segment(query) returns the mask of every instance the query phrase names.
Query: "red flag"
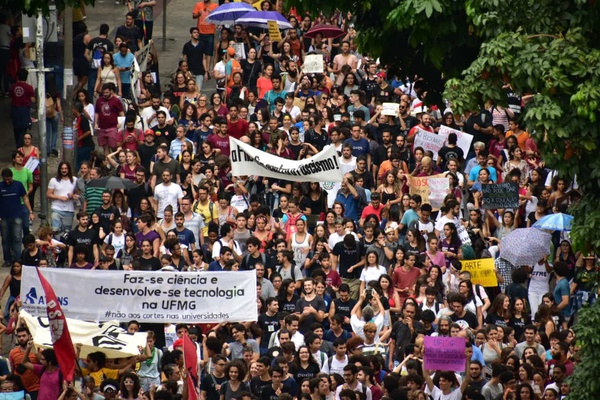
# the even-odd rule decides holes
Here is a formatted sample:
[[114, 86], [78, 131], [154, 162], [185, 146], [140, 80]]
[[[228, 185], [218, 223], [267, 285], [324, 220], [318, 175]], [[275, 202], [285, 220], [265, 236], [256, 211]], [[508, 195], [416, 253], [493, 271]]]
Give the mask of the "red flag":
[[189, 373], [187, 375], [187, 382], [188, 400], [198, 400], [198, 397], [196, 389], [194, 383], [194, 381]]
[[69, 333], [65, 316], [61, 308], [57, 297], [51, 285], [43, 276], [38, 268], [36, 268], [39, 278], [45, 293], [47, 313], [54, 351], [62, 374], [65, 380], [69, 382], [73, 381], [75, 369], [76, 353]]
[[189, 372], [195, 379], [195, 381], [198, 381], [198, 357], [195, 344], [193, 342], [188, 336], [186, 332], [184, 332], [183, 339], [183, 345], [184, 363], [185, 367]]

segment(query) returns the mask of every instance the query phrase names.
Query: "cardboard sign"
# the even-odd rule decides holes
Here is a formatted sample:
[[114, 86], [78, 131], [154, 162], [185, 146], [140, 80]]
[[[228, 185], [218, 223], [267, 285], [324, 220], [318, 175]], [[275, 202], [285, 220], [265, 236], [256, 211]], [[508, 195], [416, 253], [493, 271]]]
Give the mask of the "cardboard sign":
[[506, 183], [488, 184], [482, 184], [482, 191], [483, 195], [482, 204], [482, 208], [487, 209], [514, 209], [519, 207], [519, 201], [518, 184], [513, 182], [504, 182]]
[[303, 73], [323, 73], [324, 67], [323, 56], [320, 54], [313, 54], [305, 56], [303, 66]]
[[457, 337], [435, 337], [425, 336], [424, 341], [424, 364], [426, 370], [438, 370], [449, 371], [464, 372], [466, 366], [465, 339]]
[[[409, 194], [413, 195], [417, 194], [421, 196], [422, 200], [422, 204], [431, 204], [434, 210], [438, 210], [441, 205], [443, 200], [447, 193], [445, 192], [449, 186], [449, 178], [444, 176], [443, 174], [439, 174], [426, 177], [417, 177], [407, 176], [409, 180]], [[431, 202], [431, 192], [430, 181], [435, 178], [434, 185], [434, 203]], [[445, 186], [445, 189], [440, 201], [438, 200], [441, 194], [440, 192]], [[445, 184], [441, 181], [446, 180]]]
[[235, 49], [235, 59], [239, 60], [246, 59], [246, 56], [244, 43], [235, 43], [231, 46]]
[[439, 178], [428, 178], [429, 194], [428, 199], [431, 206], [435, 209], [439, 209], [443, 204], [443, 199], [447, 196], [449, 187], [449, 179], [446, 177]]
[[269, 35], [271, 42], [277, 42], [282, 40], [281, 32], [280, 31], [278, 26], [277, 21], [268, 21], [268, 27]]
[[471, 275], [471, 280], [473, 284], [479, 284], [485, 287], [494, 287], [498, 286], [498, 283], [495, 271], [493, 258], [485, 258], [487, 259], [467, 260], [461, 261], [462, 268], [461, 271], [468, 271]]
[[381, 115], [392, 116], [397, 116], [399, 111], [399, 103], [382, 103]]
[[432, 151], [434, 160], [437, 160], [439, 150], [443, 147], [445, 142], [447, 138], [446, 136], [440, 135], [422, 130], [419, 130], [415, 136], [414, 145], [413, 149], [417, 147], [422, 147], [426, 151]]

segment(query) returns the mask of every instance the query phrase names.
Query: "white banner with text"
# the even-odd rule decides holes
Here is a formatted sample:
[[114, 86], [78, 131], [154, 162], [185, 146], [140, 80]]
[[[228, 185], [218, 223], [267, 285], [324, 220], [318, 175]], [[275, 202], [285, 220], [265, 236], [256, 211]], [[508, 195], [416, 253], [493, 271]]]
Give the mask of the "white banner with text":
[[253, 175], [300, 182], [342, 182], [343, 176], [335, 147], [329, 145], [312, 157], [301, 161], [289, 160], [257, 149], [230, 136], [232, 176], [246, 176]]
[[[67, 317], [93, 322], [114, 320], [125, 322], [134, 319], [146, 322], [171, 323], [216, 323], [226, 321], [257, 321], [257, 309], [256, 274], [252, 271], [195, 272], [96, 271], [47, 268], [40, 271], [51, 284]], [[37, 317], [46, 317], [46, 307], [43, 288], [34, 268], [24, 267], [21, 285], [21, 298], [24, 310]]]
[[[139, 347], [146, 347], [147, 335], [145, 332], [138, 332], [134, 334], [130, 334], [124, 329], [120, 327], [118, 322], [113, 320], [108, 322], [99, 324], [75, 319], [67, 318], [66, 320], [73, 344], [81, 344], [80, 358], [84, 358], [90, 353], [98, 351], [104, 352], [108, 358], [124, 358], [134, 356], [139, 354]], [[52, 348], [53, 344], [47, 317], [35, 317], [22, 309], [19, 314], [25, 321], [31, 333], [36, 346], [46, 348]]]

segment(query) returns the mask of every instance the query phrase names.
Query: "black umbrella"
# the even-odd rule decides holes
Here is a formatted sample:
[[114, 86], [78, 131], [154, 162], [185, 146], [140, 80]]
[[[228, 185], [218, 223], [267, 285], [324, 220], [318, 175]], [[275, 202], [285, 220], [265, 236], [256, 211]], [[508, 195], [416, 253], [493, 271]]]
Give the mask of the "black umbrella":
[[113, 176], [104, 177], [92, 180], [88, 183], [87, 187], [100, 187], [112, 190], [118, 189], [119, 190], [128, 190], [136, 188], [137, 186], [135, 183], [128, 179], [124, 179], [119, 177]]

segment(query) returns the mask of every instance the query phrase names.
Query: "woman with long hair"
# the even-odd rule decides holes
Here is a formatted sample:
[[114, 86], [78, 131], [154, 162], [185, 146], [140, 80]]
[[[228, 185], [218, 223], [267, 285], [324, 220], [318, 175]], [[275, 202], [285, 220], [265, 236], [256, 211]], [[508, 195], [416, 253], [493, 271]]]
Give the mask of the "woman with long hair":
[[561, 261], [565, 263], [569, 269], [570, 273], [566, 278], [571, 279], [575, 275], [577, 259], [579, 258], [581, 252], [574, 252], [570, 241], [564, 238], [560, 243], [559, 247], [556, 251], [554, 259], [554, 262], [558, 262]]
[[534, 322], [539, 326], [539, 330], [545, 332], [549, 337], [552, 332], [555, 332], [557, 329], [557, 323], [553, 320], [552, 308], [545, 302], [538, 306], [537, 314], [534, 317]]
[[359, 85], [355, 74], [351, 72], [348, 72], [344, 77], [344, 78], [343, 82], [341, 86], [342, 92], [344, 95], [349, 97], [352, 91], [354, 90], [358, 90], [359, 89]]
[[475, 295], [474, 289], [471, 280], [467, 279], [459, 281], [459, 294], [466, 299], [464, 308], [468, 311], [476, 315], [480, 326], [483, 326], [483, 319], [482, 308], [483, 304], [479, 297]]
[[117, 89], [118, 96], [122, 96], [122, 86], [120, 76], [120, 72], [118, 68], [115, 64], [113, 59], [113, 55], [107, 52], [102, 56], [102, 61], [101, 65], [98, 69], [97, 77], [96, 82], [94, 88], [95, 93], [101, 94], [101, 90], [102, 86], [106, 83], [113, 83]]
[[443, 281], [443, 276], [442, 267], [435, 264], [431, 266], [427, 275], [427, 279], [428, 285], [436, 289], [438, 294], [436, 299], [438, 303], [442, 303], [446, 293], [446, 287]]
[[377, 252], [373, 249], [369, 248], [366, 253], [366, 262], [364, 267], [360, 275], [360, 289], [359, 293], [363, 293], [366, 288], [368, 283], [372, 281], [378, 281], [380, 276], [386, 274], [386, 269], [381, 265], [379, 265]]
[[223, 103], [221, 96], [218, 92], [214, 92], [211, 96], [210, 101], [212, 108], [216, 113], [218, 115], [222, 117], [226, 117], [228, 114], [228, 110], [227, 106]]
[[309, 347], [305, 345], [299, 347], [296, 356], [293, 361], [294, 371], [293, 375], [296, 382], [299, 386], [302, 379], [307, 378], [311, 379], [315, 377], [320, 373], [320, 369], [319, 364], [314, 358], [310, 351]]
[[446, 268], [449, 268], [452, 261], [458, 260], [458, 255], [462, 242], [457, 232], [456, 226], [453, 222], [449, 222], [443, 226], [444, 238], [439, 245], [443, 254], [446, 258]]
[[500, 292], [496, 297], [492, 303], [485, 320], [486, 324], [493, 324], [499, 326], [507, 326], [511, 319], [510, 298], [506, 295]]
[[186, 83], [186, 90], [182, 93], [180, 97], [179, 104], [180, 109], [183, 109], [184, 103], [197, 104], [198, 102], [198, 98], [200, 97], [200, 93], [197, 88], [195, 79], [188, 79]]
[[138, 400], [140, 391], [140, 380], [137, 374], [130, 372], [126, 372], [121, 378], [120, 389], [119, 393], [120, 399], [129, 400]]
[[274, 70], [274, 66], [271, 64], [265, 64], [263, 68], [263, 74], [257, 81], [258, 99], [263, 100], [267, 92], [273, 89], [273, 86], [271, 80]]
[[518, 146], [514, 146], [508, 149], [509, 159], [503, 166], [502, 178], [505, 182], [511, 171], [516, 169], [520, 171], [520, 182], [524, 183], [529, 175], [529, 167], [527, 163], [523, 158], [523, 150]]
[[228, 363], [225, 369], [225, 375], [228, 380], [221, 385], [220, 392], [220, 400], [236, 398], [243, 392], [249, 390], [248, 385], [243, 380], [246, 375], [246, 371], [247, 369], [245, 363], [235, 360]]
[[485, 327], [486, 341], [480, 348], [485, 362], [485, 369], [486, 375], [491, 376], [492, 372], [492, 364], [497, 360], [499, 360], [502, 353], [502, 348], [508, 347], [502, 343], [498, 341], [498, 331], [496, 325], [490, 324]]
[[511, 318], [508, 324], [515, 332], [514, 337], [520, 342], [522, 338], [524, 331], [524, 327], [531, 322], [531, 318], [528, 310], [528, 306], [526, 298], [515, 297], [517, 298], [512, 299], [511, 314]]
[[290, 313], [296, 312], [296, 303], [299, 298], [299, 296], [295, 294], [296, 286], [294, 280], [288, 278], [282, 281], [281, 289], [278, 295], [279, 311], [286, 311]]
[[445, 270], [446, 261], [445, 256], [442, 252], [438, 250], [438, 246], [439, 240], [437, 236], [433, 233], [429, 233], [427, 237], [427, 248], [425, 253], [430, 260], [433, 265], [442, 266]]
[[425, 252], [426, 248], [422, 234], [415, 228], [410, 228], [407, 232], [405, 237], [405, 241], [403, 247], [406, 255], [413, 254], [420, 254]]
[[135, 181], [135, 176], [137, 168], [140, 165], [141, 161], [137, 151], [133, 150], [127, 150], [125, 156], [127, 161], [121, 167], [119, 173], [121, 178], [131, 180], [132, 182]]

